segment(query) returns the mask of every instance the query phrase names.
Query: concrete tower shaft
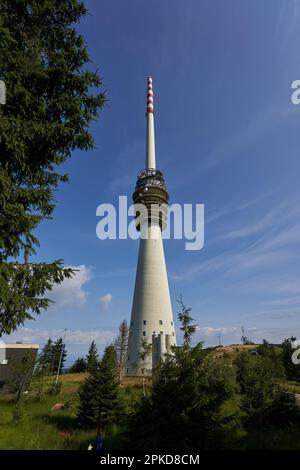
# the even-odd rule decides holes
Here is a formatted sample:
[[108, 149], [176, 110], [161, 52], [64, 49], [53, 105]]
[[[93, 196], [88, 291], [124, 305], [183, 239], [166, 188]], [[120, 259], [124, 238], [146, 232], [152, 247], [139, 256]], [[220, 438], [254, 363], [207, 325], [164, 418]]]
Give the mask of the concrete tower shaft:
[[143, 205], [137, 208], [137, 229], [141, 231], [141, 235], [132, 308], [130, 325], [127, 367], [127, 375], [141, 375], [149, 373], [166, 352], [171, 352], [171, 346], [176, 344], [176, 340], [164, 252], [161, 231], [166, 227], [169, 196], [162, 173], [156, 169], [154, 129], [154, 113], [152, 80], [149, 76], [147, 94], [147, 114], [146, 168], [138, 174], [137, 182], [133, 196], [134, 205]]

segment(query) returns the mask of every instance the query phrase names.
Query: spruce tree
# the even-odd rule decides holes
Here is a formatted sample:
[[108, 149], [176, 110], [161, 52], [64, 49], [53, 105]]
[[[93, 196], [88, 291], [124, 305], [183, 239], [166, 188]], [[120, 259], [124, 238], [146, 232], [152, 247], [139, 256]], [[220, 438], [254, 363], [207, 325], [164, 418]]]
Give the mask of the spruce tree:
[[95, 427], [99, 430], [103, 430], [106, 425], [116, 422], [120, 415], [122, 410], [122, 403], [119, 394], [119, 376], [114, 347], [110, 344], [105, 350], [102, 358], [96, 369], [93, 370], [90, 375], [83, 383], [79, 391], [79, 396], [80, 400], [77, 415], [78, 421], [81, 426]]
[[173, 354], [166, 355], [154, 371], [150, 393], [143, 398], [141, 404], [137, 406], [136, 411], [130, 422], [128, 436], [130, 443], [139, 449], [146, 450], [150, 448], [164, 450], [190, 450], [214, 447], [219, 444], [223, 431], [224, 421], [220, 413], [221, 408], [225, 401], [232, 397], [236, 389], [235, 377], [233, 368], [225, 361], [221, 364], [210, 358], [200, 343], [193, 347], [191, 345], [192, 338], [195, 328], [191, 328], [193, 320], [190, 316], [190, 310], [183, 305], [180, 317], [181, 327], [184, 332], [184, 346], [173, 347]]
[[279, 349], [264, 339], [261, 345], [258, 346], [257, 351], [258, 355], [264, 358], [265, 362], [269, 364], [269, 368], [272, 372], [275, 377], [281, 379], [285, 379], [285, 371], [284, 366], [282, 362], [282, 356]]
[[[235, 360], [235, 365], [237, 368], [237, 379], [240, 386], [241, 400], [241, 408], [243, 412], [243, 424], [247, 430], [252, 430], [268, 428], [287, 428], [291, 425], [299, 425], [299, 411], [294, 394], [282, 389], [278, 384], [278, 371], [277, 369], [266, 354], [261, 354], [261, 349], [259, 354], [254, 356], [247, 352], [241, 353]], [[264, 344], [264, 348], [271, 350], [271, 347]]]
[[49, 338], [48, 340], [43, 347], [40, 354], [39, 354], [37, 362], [37, 367], [39, 371], [39, 372], [47, 374], [51, 373], [51, 369], [53, 368], [53, 341]]
[[91, 344], [86, 358], [87, 370], [90, 373], [97, 368], [98, 360], [98, 356], [97, 347], [95, 341], [93, 340]]
[[85, 358], [81, 357], [79, 357], [73, 364], [70, 368], [69, 371], [69, 373], [79, 373], [86, 372], [87, 370], [87, 364]]
[[56, 374], [59, 368], [59, 374], [62, 370], [67, 356], [67, 353], [65, 345], [63, 340], [60, 336], [53, 345], [53, 368], [52, 372]]
[[55, 284], [59, 284], [74, 273], [71, 269], [65, 268], [62, 259], [49, 262], [31, 262], [30, 258], [39, 244], [35, 234], [40, 221], [51, 218], [55, 205], [55, 193], [60, 183], [67, 181], [67, 175], [59, 173], [58, 169], [71, 155], [75, 149], [88, 150], [95, 146], [89, 130], [90, 122], [97, 117], [98, 111], [104, 104], [105, 98], [99, 91], [101, 79], [98, 73], [86, 68], [90, 61], [84, 38], [78, 31], [77, 24], [88, 14], [83, 2], [76, 0], [2, 0], [0, 6], [0, 78], [6, 83], [6, 104], [0, 106], [0, 320], [0, 335], [9, 334], [27, 319], [31, 319], [49, 306], [50, 299], [44, 295]]

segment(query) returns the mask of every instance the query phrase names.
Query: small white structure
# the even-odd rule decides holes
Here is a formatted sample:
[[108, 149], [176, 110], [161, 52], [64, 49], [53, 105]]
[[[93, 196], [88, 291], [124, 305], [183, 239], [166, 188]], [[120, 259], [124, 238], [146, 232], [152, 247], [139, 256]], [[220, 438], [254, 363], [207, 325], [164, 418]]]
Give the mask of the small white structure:
[[[138, 375], [149, 374], [166, 352], [171, 352], [171, 346], [176, 344], [175, 331], [169, 289], [167, 273], [161, 232], [165, 229], [167, 216], [168, 194], [162, 173], [156, 169], [154, 126], [154, 116], [152, 80], [149, 76], [147, 95], [147, 114], [146, 169], [139, 173], [133, 197], [134, 204], [143, 204], [146, 209], [138, 214], [137, 229], [141, 231], [141, 235], [136, 276], [130, 326], [127, 365], [126, 374], [131, 375]], [[153, 211], [153, 204], [156, 208], [161, 204], [165, 205], [159, 210]]]

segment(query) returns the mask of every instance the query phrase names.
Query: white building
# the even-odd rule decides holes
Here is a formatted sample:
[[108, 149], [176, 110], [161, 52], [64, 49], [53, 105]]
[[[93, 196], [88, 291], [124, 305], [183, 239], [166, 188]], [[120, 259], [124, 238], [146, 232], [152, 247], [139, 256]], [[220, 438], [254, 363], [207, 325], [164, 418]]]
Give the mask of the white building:
[[[152, 83], [151, 77], [148, 78], [147, 105], [146, 168], [138, 174], [136, 186], [133, 196], [133, 201], [136, 206], [137, 228], [141, 233], [139, 252], [130, 325], [127, 367], [126, 371], [128, 375], [141, 375], [151, 373], [153, 368], [166, 352], [171, 352], [170, 347], [176, 344], [175, 332], [164, 252], [161, 232], [166, 228], [167, 210], [169, 197], [162, 173], [156, 169], [154, 123], [154, 113]], [[137, 204], [144, 204], [144, 209], [138, 210]], [[165, 205], [158, 209], [158, 204]]]

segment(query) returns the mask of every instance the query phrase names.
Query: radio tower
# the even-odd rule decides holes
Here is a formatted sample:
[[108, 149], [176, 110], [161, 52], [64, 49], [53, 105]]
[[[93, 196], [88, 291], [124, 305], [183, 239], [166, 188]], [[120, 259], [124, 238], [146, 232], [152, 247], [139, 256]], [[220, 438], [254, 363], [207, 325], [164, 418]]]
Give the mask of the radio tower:
[[[169, 289], [162, 237], [162, 232], [166, 227], [169, 195], [167, 191], [163, 175], [156, 167], [154, 127], [154, 113], [152, 80], [150, 76], [148, 80], [146, 117], [147, 121], [146, 148], [146, 168], [138, 174], [135, 190], [132, 197], [136, 208], [136, 226], [141, 234], [130, 325], [127, 365], [126, 371], [128, 375], [139, 375], [150, 374], [155, 366], [165, 353], [171, 353], [171, 346], [176, 344], [175, 331]], [[143, 205], [138, 209], [139, 204]]]

